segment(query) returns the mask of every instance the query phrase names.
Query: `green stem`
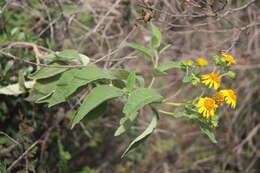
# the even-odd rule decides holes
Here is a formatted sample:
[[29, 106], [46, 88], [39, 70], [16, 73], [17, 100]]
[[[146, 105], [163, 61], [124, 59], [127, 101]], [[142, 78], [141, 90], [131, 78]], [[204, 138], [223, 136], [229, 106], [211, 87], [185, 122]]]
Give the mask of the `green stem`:
[[157, 50], [153, 51], [155, 52], [155, 61], [154, 68], [157, 68], [158, 66], [159, 59], [159, 55]]
[[151, 88], [152, 87], [155, 80], [155, 77], [153, 77], [148, 87], [149, 88]]
[[225, 74], [220, 75], [220, 77], [223, 77], [229, 74], [227, 73], [223, 73]]
[[181, 103], [177, 103], [165, 101], [165, 102], [162, 103], [173, 106], [178, 106], [176, 107], [181, 106], [185, 106], [187, 104]]
[[173, 116], [175, 115], [171, 112], [169, 112], [162, 110], [158, 110], [159, 113], [162, 113], [168, 115]]
[[[154, 59], [155, 57], [153, 64], [154, 65], [154, 69], [158, 67], [159, 55], [157, 50], [154, 50], [154, 55], [155, 55]], [[153, 77], [148, 87], [149, 88], [153, 88], [151, 87], [153, 86], [155, 79], [154, 75]]]

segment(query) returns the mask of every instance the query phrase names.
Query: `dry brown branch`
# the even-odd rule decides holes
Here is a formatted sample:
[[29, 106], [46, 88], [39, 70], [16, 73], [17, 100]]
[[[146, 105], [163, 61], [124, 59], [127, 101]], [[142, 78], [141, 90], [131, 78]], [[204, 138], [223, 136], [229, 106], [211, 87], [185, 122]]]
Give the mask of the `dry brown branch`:
[[238, 152], [236, 153], [241, 153], [242, 149], [242, 148], [247, 142], [251, 141], [254, 136], [258, 134], [257, 133], [260, 128], [260, 123], [254, 127], [249, 133], [245, 139], [237, 146], [234, 148], [234, 151]]
[[20, 157], [16, 160], [8, 167], [7, 171], [11, 171], [16, 165], [18, 163], [32, 150], [35, 146], [41, 142], [42, 141], [38, 140], [36, 141], [28, 148], [27, 149], [21, 156], [20, 154]]

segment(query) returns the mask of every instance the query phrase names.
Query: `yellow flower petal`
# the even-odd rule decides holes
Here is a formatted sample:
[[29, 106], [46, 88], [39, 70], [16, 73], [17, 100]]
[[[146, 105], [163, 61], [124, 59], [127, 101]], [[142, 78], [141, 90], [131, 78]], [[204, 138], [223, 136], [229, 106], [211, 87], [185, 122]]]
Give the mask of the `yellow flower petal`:
[[220, 54], [222, 55], [225, 60], [228, 64], [226, 65], [230, 66], [232, 64], [237, 64], [237, 63], [233, 56], [230, 55], [225, 53]]
[[198, 107], [198, 111], [203, 117], [208, 118], [211, 116], [214, 116], [215, 111], [218, 106], [215, 102], [215, 100], [211, 98], [207, 97], [203, 98], [200, 98], [197, 104], [196, 105], [197, 109]]
[[210, 74], [202, 75], [201, 77], [202, 83], [206, 85], [210, 88], [212, 88], [212, 87], [216, 90], [220, 87], [221, 79], [221, 77], [216, 73], [212, 73]]
[[207, 60], [203, 58], [198, 58], [197, 60], [196, 58], [197, 66], [202, 67], [209, 65], [208, 64]]
[[234, 109], [236, 106], [237, 99], [236, 92], [233, 90], [223, 90], [219, 91], [225, 96], [225, 101], [226, 103], [231, 105], [232, 106], [230, 107]]

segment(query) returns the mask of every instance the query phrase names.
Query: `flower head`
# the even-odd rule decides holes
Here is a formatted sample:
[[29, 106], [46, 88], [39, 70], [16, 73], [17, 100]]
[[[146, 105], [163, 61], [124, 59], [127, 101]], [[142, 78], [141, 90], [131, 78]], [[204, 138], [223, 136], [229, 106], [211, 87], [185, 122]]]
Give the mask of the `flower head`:
[[233, 56], [230, 55], [225, 53], [220, 54], [223, 56], [224, 60], [228, 62], [228, 66], [230, 66], [232, 64], [236, 64], [236, 61]]
[[202, 58], [197, 58], [199, 59], [196, 59], [197, 64], [199, 67], [203, 67], [208, 65], [208, 63], [206, 59]]
[[218, 106], [215, 101], [214, 99], [207, 97], [203, 98], [200, 98], [197, 104], [196, 105], [197, 109], [198, 107], [198, 111], [201, 115], [202, 114], [203, 117], [208, 118], [211, 116], [214, 116], [215, 111]]
[[215, 73], [209, 73], [211, 74], [201, 75], [201, 77], [202, 83], [206, 85], [210, 88], [212, 88], [212, 85], [216, 91], [220, 86], [221, 80], [221, 76], [220, 78], [219, 74]]
[[214, 99], [217, 105], [222, 105], [225, 101], [225, 97], [222, 92], [217, 92], [215, 93], [214, 93], [212, 98]]
[[184, 65], [190, 67], [192, 66], [194, 62], [191, 60], [186, 60], [182, 62], [183, 64]]
[[237, 98], [236, 93], [234, 90], [221, 90], [220, 92], [224, 95], [225, 99], [225, 101], [226, 103], [231, 105], [231, 109], [232, 108], [234, 109], [236, 106], [236, 102]]

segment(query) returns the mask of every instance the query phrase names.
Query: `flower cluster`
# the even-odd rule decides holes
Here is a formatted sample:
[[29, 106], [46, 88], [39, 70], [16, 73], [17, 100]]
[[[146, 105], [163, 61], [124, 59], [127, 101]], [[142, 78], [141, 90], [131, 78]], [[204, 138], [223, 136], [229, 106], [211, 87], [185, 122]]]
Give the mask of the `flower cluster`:
[[204, 97], [199, 98], [198, 104], [196, 104], [198, 111], [203, 117], [208, 118], [211, 116], [214, 116], [216, 109], [224, 103], [231, 105], [231, 109], [232, 107], [234, 109], [236, 106], [236, 98], [237, 100], [236, 92], [233, 90], [221, 90], [215, 93], [214, 93], [212, 97]]
[[[211, 117], [215, 115], [215, 112], [219, 106], [221, 106], [225, 103], [230, 105], [233, 110], [236, 106], [237, 98], [236, 93], [234, 90], [230, 89], [223, 89], [218, 91], [217, 91], [211, 96], [213, 97], [200, 97], [197, 104], [196, 105], [198, 111], [203, 117], [207, 118]], [[213, 73], [205, 74], [200, 76], [201, 82], [201, 83], [205, 85], [209, 88], [213, 88], [214, 90], [218, 90], [221, 86], [221, 77], [226, 75], [224, 74], [220, 75], [220, 72], [211, 72]], [[223, 64], [217, 63], [215, 62], [216, 65], [226, 66], [229, 70], [229, 68], [232, 64], [236, 64], [236, 61], [231, 55], [224, 53], [221, 54], [222, 57], [218, 57], [222, 63]], [[208, 64], [206, 60], [198, 57], [197, 61], [197, 65], [201, 67], [207, 64]], [[228, 71], [227, 75], [231, 73], [229, 72]]]

